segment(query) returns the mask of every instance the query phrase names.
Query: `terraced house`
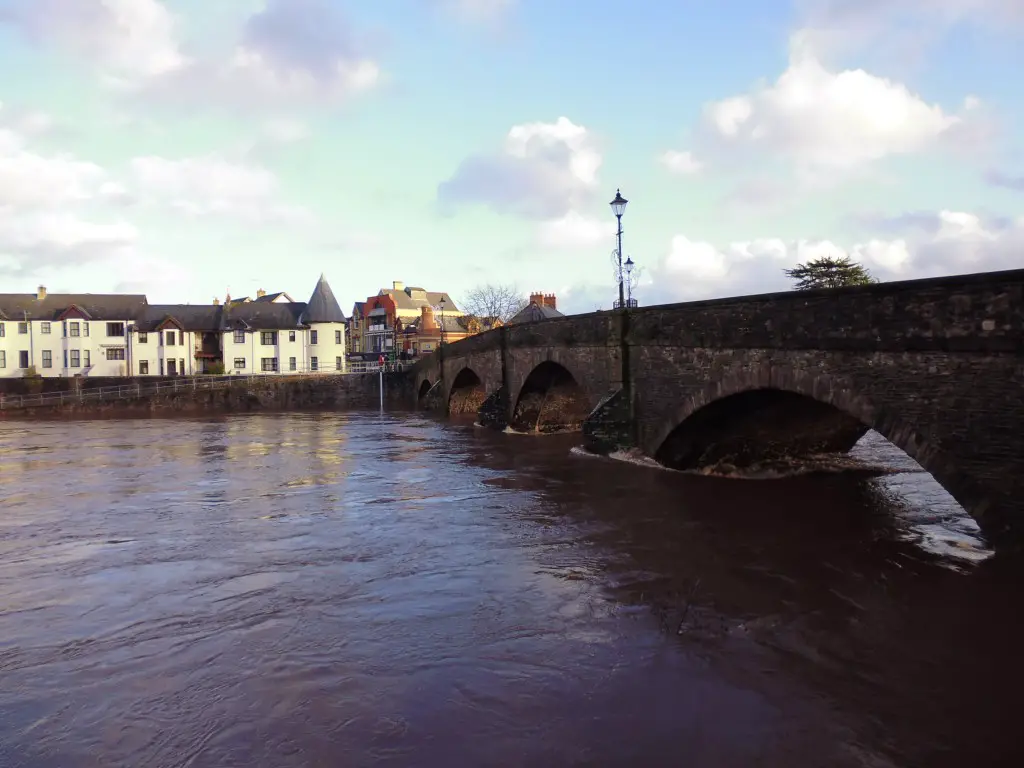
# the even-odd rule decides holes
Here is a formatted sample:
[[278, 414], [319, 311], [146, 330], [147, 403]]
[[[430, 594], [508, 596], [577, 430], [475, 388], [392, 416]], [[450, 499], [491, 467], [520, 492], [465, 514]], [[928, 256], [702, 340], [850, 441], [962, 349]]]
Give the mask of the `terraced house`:
[[239, 299], [205, 305], [176, 304], [151, 306], [144, 295], [48, 295], [42, 286], [36, 295], [0, 294], [0, 376], [23, 376], [34, 371], [41, 376], [170, 376], [209, 373], [243, 374], [260, 373], [342, 372], [346, 371], [346, 319], [325, 277], [321, 276], [308, 302], [293, 302], [285, 292], [268, 295], [261, 291], [255, 300]]

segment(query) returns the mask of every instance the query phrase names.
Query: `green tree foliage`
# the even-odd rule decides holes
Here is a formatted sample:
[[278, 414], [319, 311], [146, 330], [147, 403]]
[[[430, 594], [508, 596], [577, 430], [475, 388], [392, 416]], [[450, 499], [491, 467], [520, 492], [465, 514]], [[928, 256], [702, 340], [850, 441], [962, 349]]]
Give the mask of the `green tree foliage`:
[[853, 261], [847, 255], [840, 258], [828, 257], [819, 257], [798, 265], [791, 269], [784, 270], [785, 274], [796, 282], [795, 290], [803, 290], [861, 285], [878, 282], [865, 267]]

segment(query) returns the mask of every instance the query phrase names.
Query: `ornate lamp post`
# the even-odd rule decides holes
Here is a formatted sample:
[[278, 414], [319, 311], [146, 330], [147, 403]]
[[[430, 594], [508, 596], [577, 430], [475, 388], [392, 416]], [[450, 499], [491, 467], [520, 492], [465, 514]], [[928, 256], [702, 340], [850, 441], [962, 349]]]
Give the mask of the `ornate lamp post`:
[[627, 295], [627, 307], [631, 308], [635, 307], [635, 301], [632, 297], [632, 290], [633, 286], [632, 281], [632, 273], [635, 265], [631, 258], [627, 257], [625, 264]]
[[439, 303], [440, 311], [440, 318], [441, 320], [439, 332], [439, 345], [443, 345], [445, 342], [445, 327], [444, 318], [445, 300], [443, 296], [442, 296]]
[[618, 297], [617, 308], [624, 308], [625, 304], [622, 255], [622, 218], [628, 201], [621, 196], [621, 192], [617, 189], [616, 195], [610, 205], [618, 223], [617, 238], [618, 286]]

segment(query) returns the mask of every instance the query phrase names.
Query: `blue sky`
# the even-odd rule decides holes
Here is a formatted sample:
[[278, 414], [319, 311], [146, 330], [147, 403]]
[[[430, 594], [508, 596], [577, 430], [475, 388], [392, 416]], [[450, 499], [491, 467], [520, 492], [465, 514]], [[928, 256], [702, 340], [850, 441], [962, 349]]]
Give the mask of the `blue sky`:
[[1024, 4], [1019, 0], [635, 0], [629, 4], [597, 0], [223, 0], [0, 0], [0, 290], [145, 291], [153, 302], [192, 301], [278, 289], [304, 299], [322, 271], [346, 305], [398, 280], [459, 296], [480, 283], [514, 283], [523, 291], [554, 292], [572, 312], [608, 307], [615, 294], [610, 258], [615, 224], [607, 204], [619, 186], [631, 202], [624, 218], [625, 250], [642, 269], [637, 295], [644, 304], [786, 288], [782, 269], [815, 255], [849, 253], [884, 280], [1024, 266], [1024, 105], [1016, 72], [1024, 71]]

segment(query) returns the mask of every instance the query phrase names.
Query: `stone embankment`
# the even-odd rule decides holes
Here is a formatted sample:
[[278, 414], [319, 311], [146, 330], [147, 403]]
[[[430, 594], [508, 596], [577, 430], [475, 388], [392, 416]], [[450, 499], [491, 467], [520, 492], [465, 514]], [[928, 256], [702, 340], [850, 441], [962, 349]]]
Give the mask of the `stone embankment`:
[[[271, 376], [244, 378], [215, 388], [189, 387], [183, 379], [181, 388], [149, 392], [140, 384], [141, 394], [128, 393], [110, 398], [76, 398], [78, 391], [71, 379], [44, 380], [44, 394], [64, 393], [64, 403], [47, 398], [46, 404], [25, 408], [0, 408], [0, 419], [75, 418], [135, 416], [165, 416], [264, 411], [313, 410], [356, 410], [377, 408], [380, 404], [380, 377], [374, 373], [318, 376]], [[384, 375], [384, 406], [406, 406], [411, 398], [408, 376], [398, 373]], [[26, 388], [26, 379], [0, 380], [0, 397], [8, 397], [8, 403], [23, 394], [30, 396], [38, 393]], [[144, 380], [137, 379], [116, 379], [123, 389]], [[156, 381], [147, 378], [144, 383], [152, 388]], [[80, 391], [87, 392], [91, 387], [83, 386]], [[104, 384], [110, 386], [109, 378]]]

